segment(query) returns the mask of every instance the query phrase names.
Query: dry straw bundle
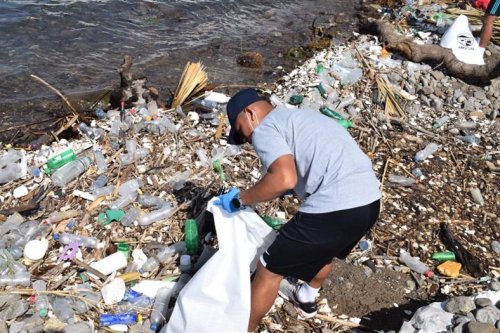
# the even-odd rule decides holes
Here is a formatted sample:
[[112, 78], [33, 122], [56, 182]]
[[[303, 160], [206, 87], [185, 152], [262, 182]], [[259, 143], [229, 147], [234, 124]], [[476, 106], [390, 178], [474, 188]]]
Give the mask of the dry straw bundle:
[[208, 81], [208, 77], [204, 66], [200, 62], [196, 63], [192, 63], [188, 62], [185, 67], [184, 71], [182, 75], [179, 83], [177, 87], [171, 107], [174, 108], [178, 106], [183, 104], [186, 100], [195, 95], [204, 89]]

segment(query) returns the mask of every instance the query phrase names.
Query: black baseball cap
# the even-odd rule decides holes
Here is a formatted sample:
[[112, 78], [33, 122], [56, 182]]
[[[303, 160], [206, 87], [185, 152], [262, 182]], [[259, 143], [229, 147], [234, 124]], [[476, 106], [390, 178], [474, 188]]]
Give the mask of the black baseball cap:
[[265, 100], [265, 98], [259, 95], [257, 90], [252, 88], [248, 88], [239, 91], [228, 101], [227, 108], [227, 113], [229, 121], [231, 128], [228, 138], [228, 143], [231, 144], [240, 145], [244, 143], [244, 138], [240, 134], [236, 132], [235, 127], [235, 123], [238, 116], [244, 109], [255, 102], [262, 100]]

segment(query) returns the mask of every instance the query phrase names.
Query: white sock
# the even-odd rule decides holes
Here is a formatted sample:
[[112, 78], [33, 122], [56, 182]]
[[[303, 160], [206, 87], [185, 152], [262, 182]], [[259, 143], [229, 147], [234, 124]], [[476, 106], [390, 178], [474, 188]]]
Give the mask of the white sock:
[[310, 303], [315, 301], [317, 294], [318, 296], [319, 290], [321, 288], [313, 288], [306, 283], [303, 283], [300, 287], [297, 293], [297, 298], [298, 296], [299, 301], [306, 303]]

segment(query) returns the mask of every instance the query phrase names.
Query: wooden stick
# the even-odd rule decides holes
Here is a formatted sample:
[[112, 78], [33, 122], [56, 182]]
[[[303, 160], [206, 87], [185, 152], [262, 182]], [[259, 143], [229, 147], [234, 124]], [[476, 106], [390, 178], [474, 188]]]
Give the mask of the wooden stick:
[[100, 278], [101, 280], [105, 281], [108, 277], [92, 267], [86, 263], [76, 258], [73, 258], [71, 261], [77, 265]]
[[30, 75], [30, 76], [40, 82], [45, 85], [63, 99], [63, 100], [68, 106], [75, 116], [80, 117], [79, 113], [78, 112], [71, 104], [67, 98], [60, 92], [55, 88], [45, 81], [39, 77], [33, 74]]
[[325, 315], [317, 314], [315, 317], [315, 318], [333, 323], [335, 323], [344, 326], [353, 328], [358, 327], [363, 327], [362, 325], [358, 324], [348, 321], [342, 320], [337, 318], [331, 317]]

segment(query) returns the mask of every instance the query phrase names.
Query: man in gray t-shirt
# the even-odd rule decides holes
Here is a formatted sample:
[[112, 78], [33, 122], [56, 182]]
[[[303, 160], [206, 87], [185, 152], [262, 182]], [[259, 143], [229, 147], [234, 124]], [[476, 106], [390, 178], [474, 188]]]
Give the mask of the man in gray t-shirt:
[[[296, 109], [274, 108], [253, 89], [245, 89], [233, 96], [226, 107], [231, 127], [228, 143], [239, 144], [248, 142], [253, 145], [266, 171], [261, 180], [252, 187], [241, 192], [234, 188], [219, 197], [219, 204], [228, 212], [235, 212], [243, 206], [271, 200], [291, 191], [304, 200], [297, 214], [282, 228], [275, 241], [261, 257], [252, 285], [252, 300], [248, 331], [253, 332], [272, 305], [278, 292], [293, 303], [301, 316], [307, 318], [316, 315], [315, 299], [322, 284], [332, 269], [331, 261], [334, 257], [345, 258], [359, 240], [374, 224], [379, 214], [380, 194], [378, 183], [370, 161], [347, 131], [333, 120], [318, 112]], [[291, 277], [305, 281], [300, 285], [291, 284], [282, 277]]]

